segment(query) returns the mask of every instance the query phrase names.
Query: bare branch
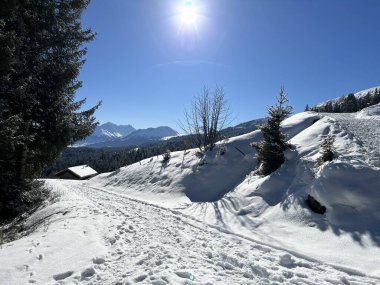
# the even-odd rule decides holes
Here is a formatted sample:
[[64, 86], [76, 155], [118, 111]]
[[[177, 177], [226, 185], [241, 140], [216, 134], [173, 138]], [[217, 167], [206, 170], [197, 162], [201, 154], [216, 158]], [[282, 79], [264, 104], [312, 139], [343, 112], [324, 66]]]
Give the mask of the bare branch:
[[224, 89], [222, 87], [216, 86], [211, 94], [210, 90], [206, 87], [203, 88], [202, 93], [195, 97], [194, 98], [189, 110], [185, 110], [185, 116], [184, 123], [180, 124], [181, 129], [186, 133], [190, 135], [195, 145], [202, 151], [209, 149], [212, 150], [218, 140], [221, 139], [220, 132], [229, 122], [231, 115], [230, 109], [226, 102]]

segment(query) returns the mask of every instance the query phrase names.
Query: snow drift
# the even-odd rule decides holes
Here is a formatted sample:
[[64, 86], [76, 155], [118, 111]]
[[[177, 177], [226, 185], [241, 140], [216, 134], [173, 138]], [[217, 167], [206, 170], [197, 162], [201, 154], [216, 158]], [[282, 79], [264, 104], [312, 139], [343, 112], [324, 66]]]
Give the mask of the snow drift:
[[[377, 120], [380, 107], [376, 105], [352, 114], [317, 114], [310, 111], [294, 115], [283, 122], [283, 129], [294, 148], [286, 152], [286, 161], [282, 167], [267, 177], [256, 176], [253, 171], [257, 166], [254, 157], [255, 153], [249, 144], [262, 139], [261, 132], [256, 131], [221, 142], [228, 149], [225, 155], [219, 155], [217, 149], [207, 153], [204, 162], [196, 156], [196, 149], [173, 153], [169, 162], [163, 164], [161, 156], [153, 158], [122, 168], [115, 172], [101, 175], [91, 180], [88, 185], [103, 187], [155, 203], [163, 204], [180, 209], [183, 213], [208, 223], [222, 227], [237, 233], [252, 237], [269, 244], [284, 247], [303, 256], [309, 256], [336, 266], [341, 266], [380, 277], [380, 271], [376, 265], [380, 263], [380, 197], [379, 193], [380, 177], [380, 170], [376, 165], [377, 149], [370, 148], [372, 144], [379, 145], [379, 136], [369, 134], [375, 132], [379, 125]], [[316, 162], [321, 154], [320, 144], [329, 134], [335, 136], [336, 160], [320, 165]], [[305, 203], [308, 193], [328, 209], [324, 216], [312, 212]], [[365, 117], [369, 131], [366, 140], [360, 138], [366, 133], [359, 134], [353, 126]]]

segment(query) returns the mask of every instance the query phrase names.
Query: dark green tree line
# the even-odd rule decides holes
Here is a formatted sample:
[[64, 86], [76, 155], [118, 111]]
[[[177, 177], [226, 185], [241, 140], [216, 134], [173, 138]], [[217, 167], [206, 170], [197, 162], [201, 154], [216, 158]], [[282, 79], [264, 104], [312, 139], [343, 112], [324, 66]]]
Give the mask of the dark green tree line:
[[82, 28], [80, 18], [89, 1], [82, 0], [2, 0], [0, 7], [0, 196], [0, 217], [12, 216], [32, 206], [41, 198], [37, 189], [32, 187], [33, 180], [47, 164], [52, 163], [66, 146], [89, 135], [97, 124], [93, 115], [98, 105], [88, 110], [80, 111], [84, 101], [75, 102], [75, 93], [82, 83], [76, 79], [84, 62], [85, 49], [82, 45], [95, 37], [91, 30]]
[[368, 92], [366, 95], [356, 99], [355, 94], [351, 93], [344, 97], [342, 101], [336, 102], [329, 102], [321, 106], [316, 106], [309, 109], [308, 110], [319, 112], [336, 113], [350, 113], [359, 111], [369, 106], [375, 105], [380, 103], [380, 89], [376, 89], [372, 92]]

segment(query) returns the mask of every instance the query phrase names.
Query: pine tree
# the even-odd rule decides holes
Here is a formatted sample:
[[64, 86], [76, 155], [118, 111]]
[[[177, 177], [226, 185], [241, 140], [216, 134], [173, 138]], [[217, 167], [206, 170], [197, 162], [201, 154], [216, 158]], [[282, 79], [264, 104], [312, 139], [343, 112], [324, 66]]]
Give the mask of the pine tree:
[[343, 107], [343, 111], [348, 113], [353, 112], [357, 112], [358, 110], [358, 103], [356, 98], [354, 94], [352, 93], [351, 93], [344, 99], [342, 109]]
[[372, 99], [371, 105], [374, 105], [380, 103], [380, 90], [376, 88], [373, 94]]
[[304, 111], [310, 111], [310, 108], [308, 104], [307, 104]]
[[332, 161], [334, 157], [335, 148], [334, 147], [335, 138], [331, 135], [328, 135], [321, 145], [322, 150], [322, 154], [320, 158], [319, 159], [319, 163], [322, 164], [325, 162], [330, 161]]
[[292, 107], [284, 105], [289, 101], [283, 87], [282, 87], [278, 96], [276, 105], [268, 108], [268, 113], [270, 117], [265, 125], [260, 128], [264, 138], [261, 142], [251, 144], [257, 152], [256, 157], [260, 166], [260, 174], [267, 175], [279, 168], [285, 160], [284, 152], [288, 147], [285, 136], [281, 131], [281, 122], [292, 113]]
[[[81, 13], [88, 6], [89, 0], [66, 0], [56, 1], [34, 0], [22, 0], [18, 1], [4, 0], [0, 6], [0, 133], [0, 216], [11, 215], [24, 210], [35, 202], [28, 193], [32, 191], [31, 184], [33, 180], [45, 166], [52, 163], [66, 146], [89, 135], [94, 129], [96, 125], [93, 115], [99, 104], [89, 110], [78, 112], [84, 101], [75, 102], [75, 92], [82, 84], [77, 79], [81, 67], [84, 63], [83, 55], [87, 54], [83, 44], [93, 39], [94, 35], [91, 30], [83, 30], [80, 21]], [[34, 193], [36, 200], [38, 195]]]

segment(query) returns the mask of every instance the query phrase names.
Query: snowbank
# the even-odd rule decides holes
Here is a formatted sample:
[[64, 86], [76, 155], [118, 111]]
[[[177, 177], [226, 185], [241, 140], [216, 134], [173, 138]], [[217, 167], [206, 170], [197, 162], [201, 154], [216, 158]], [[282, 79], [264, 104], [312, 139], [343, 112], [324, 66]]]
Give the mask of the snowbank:
[[357, 118], [372, 119], [380, 120], [380, 104], [376, 104], [376, 105], [371, 106], [362, 110], [358, 112], [356, 116]]
[[0, 284], [58, 284], [63, 279], [75, 281], [85, 280], [87, 275], [92, 273], [93, 259], [106, 253], [105, 243], [99, 231], [103, 226], [102, 219], [93, 220], [95, 214], [91, 205], [80, 196], [59, 186], [60, 181], [51, 180], [47, 182], [55, 195], [59, 196], [59, 200], [38, 211], [26, 220], [26, 229], [33, 230], [31, 234], [20, 239], [2, 246], [0, 257]]
[[[149, 196], [149, 193], [161, 194], [162, 199], [174, 198], [179, 199], [183, 202], [198, 202], [217, 201], [227, 193], [234, 190], [256, 166], [254, 157], [255, 153], [250, 143], [260, 141], [262, 137], [260, 130], [220, 142], [214, 150], [207, 153], [205, 158], [198, 157], [196, 149], [184, 151], [173, 152], [169, 161], [163, 162], [161, 156], [144, 160], [120, 169], [112, 173], [100, 175], [90, 181], [91, 185], [111, 186], [120, 191], [128, 191], [132, 189], [139, 192], [132, 194], [142, 197]], [[294, 116], [283, 122], [283, 129], [289, 138], [306, 128], [320, 117], [314, 113], [306, 112]], [[226, 153], [222, 156], [218, 150], [222, 144], [226, 149]]]
[[[142, 199], [180, 209], [182, 213], [203, 221], [290, 251], [299, 255], [317, 259], [335, 266], [345, 266], [347, 271], [363, 272], [371, 275], [380, 276], [380, 272], [376, 265], [380, 263], [380, 254], [379, 231], [376, 227], [380, 222], [379, 215], [380, 202], [377, 188], [380, 183], [380, 170], [369, 163], [371, 154], [367, 152], [366, 143], [357, 138], [355, 134], [342, 127], [339, 116], [319, 115], [313, 112], [304, 112], [290, 117], [283, 122], [283, 129], [294, 148], [286, 153], [286, 161], [279, 170], [266, 177], [256, 177], [252, 171], [256, 166], [254, 150], [248, 144], [262, 139], [261, 132], [257, 131], [230, 139], [224, 143], [228, 151], [222, 157], [216, 150], [208, 153], [204, 165], [196, 155], [196, 150], [172, 153], [172, 157], [166, 165], [160, 157], [145, 160], [139, 163], [125, 167], [113, 173], [102, 175], [90, 180], [90, 185], [99, 186]], [[320, 145], [329, 133], [335, 137], [335, 147], [338, 159], [320, 166], [317, 161], [321, 154]], [[311, 212], [304, 201], [309, 193], [328, 208], [325, 216]], [[360, 111], [370, 119], [376, 118], [378, 109], [371, 107]], [[369, 129], [377, 125], [366, 124]], [[352, 118], [357, 117], [361, 114], [352, 114]]]

